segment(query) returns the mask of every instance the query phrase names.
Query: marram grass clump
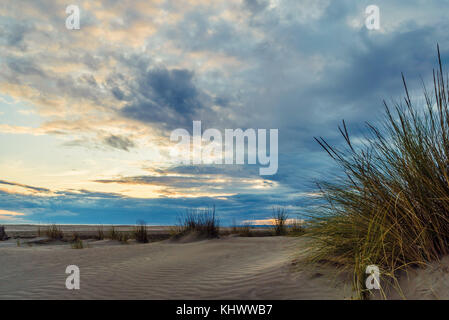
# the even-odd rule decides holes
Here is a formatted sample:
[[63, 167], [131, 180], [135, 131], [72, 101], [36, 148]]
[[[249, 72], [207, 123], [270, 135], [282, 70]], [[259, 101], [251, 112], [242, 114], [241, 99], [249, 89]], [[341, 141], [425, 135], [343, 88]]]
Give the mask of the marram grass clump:
[[105, 238], [104, 230], [103, 226], [98, 226], [97, 228], [97, 232], [96, 239], [99, 240], [104, 240]]
[[[397, 272], [411, 266], [424, 266], [432, 260], [437, 260], [449, 251], [449, 98], [448, 78], [443, 76], [443, 70], [438, 47], [439, 68], [434, 73], [434, 83], [431, 92], [423, 85], [425, 104], [416, 105], [411, 99], [403, 76], [405, 95], [404, 101], [391, 107], [385, 103], [385, 117], [379, 126], [367, 123], [368, 133], [362, 145], [354, 146], [344, 122], [339, 129], [345, 141], [345, 148], [335, 148], [322, 138], [316, 140], [340, 167], [343, 174], [332, 182], [327, 181], [319, 183], [323, 198], [327, 203], [307, 227], [307, 233], [312, 239], [310, 261], [326, 261], [354, 273], [353, 287], [359, 298], [367, 298], [369, 294], [365, 287], [367, 265], [377, 265], [381, 272], [381, 284], [390, 283], [400, 292], [397, 282]], [[381, 289], [381, 294], [386, 298], [386, 292]]]
[[85, 247], [83, 242], [79, 237], [75, 239], [74, 239], [72, 243], [71, 244], [71, 248], [74, 249], [83, 249]]
[[273, 207], [273, 213], [272, 217], [274, 228], [274, 234], [278, 236], [287, 234], [287, 226], [288, 214], [285, 208], [281, 207]]
[[114, 240], [119, 240], [120, 236], [120, 233], [116, 230], [115, 226], [111, 226], [111, 228], [108, 235], [109, 239]]
[[139, 221], [137, 226], [135, 226], [134, 231], [134, 238], [135, 238], [137, 242], [144, 243], [148, 243], [149, 241], [148, 233], [147, 232], [146, 223], [143, 221]]
[[53, 224], [49, 226], [48, 227], [46, 231], [46, 236], [49, 238], [53, 240], [61, 240], [64, 238], [64, 234], [61, 228], [58, 226], [54, 224]]
[[231, 234], [233, 234], [237, 235], [241, 237], [252, 237], [253, 235], [252, 230], [252, 226], [248, 221], [244, 221], [241, 225], [237, 225], [235, 221], [234, 220], [231, 230]]
[[186, 235], [190, 233], [194, 233], [202, 237], [211, 238], [215, 238], [219, 237], [219, 220], [216, 214], [214, 205], [212, 208], [206, 207], [208, 208], [193, 209], [187, 210], [185, 214], [179, 217], [178, 218], [178, 224], [172, 231], [173, 237], [177, 238]]
[[288, 225], [288, 235], [291, 236], [301, 236], [305, 234], [306, 232], [304, 225], [304, 222], [301, 220], [296, 219], [292, 219], [292, 220]]

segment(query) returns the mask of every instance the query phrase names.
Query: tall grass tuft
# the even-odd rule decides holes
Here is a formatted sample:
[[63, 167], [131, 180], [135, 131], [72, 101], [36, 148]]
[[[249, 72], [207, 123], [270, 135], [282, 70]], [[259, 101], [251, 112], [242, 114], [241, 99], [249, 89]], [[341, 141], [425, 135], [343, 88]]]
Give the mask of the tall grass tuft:
[[288, 235], [293, 236], [300, 236], [304, 235], [306, 231], [303, 222], [296, 219], [293, 219], [292, 222], [289, 223], [288, 228]]
[[410, 98], [406, 82], [402, 75], [405, 92], [404, 101], [391, 107], [385, 103], [385, 117], [379, 125], [367, 124], [367, 134], [362, 145], [356, 146], [351, 139], [344, 121], [339, 130], [345, 142], [345, 148], [335, 148], [322, 138], [314, 138], [341, 168], [343, 174], [333, 182], [320, 182], [319, 186], [326, 204], [308, 226], [307, 231], [312, 238], [311, 261], [327, 261], [352, 271], [354, 275], [353, 287], [361, 299], [369, 296], [365, 288], [365, 271], [367, 266], [373, 264], [380, 268], [382, 278], [395, 284], [398, 272], [409, 266], [423, 266], [449, 252], [449, 97], [448, 78], [444, 78], [439, 49], [438, 58], [439, 68], [433, 72], [433, 87], [430, 93], [423, 84], [425, 105], [416, 106]]
[[274, 207], [273, 210], [273, 215], [272, 217], [274, 225], [275, 234], [279, 236], [280, 235], [285, 235], [287, 232], [286, 221], [287, 223], [288, 215], [286, 209], [282, 207]]
[[9, 239], [8, 238], [8, 237], [5, 231], [5, 227], [4, 226], [0, 226], [0, 241], [5, 240]]
[[97, 229], [97, 237], [96, 235], [97, 240], [104, 240], [105, 237], [104, 232], [103, 226], [98, 226]]
[[249, 237], [253, 236], [252, 232], [251, 231], [251, 224], [247, 221], [246, 221], [239, 225], [237, 225], [235, 221], [234, 219], [231, 230], [231, 234], [235, 234], [240, 236], [243, 237]]
[[219, 221], [215, 213], [215, 205], [211, 208], [197, 209], [193, 209], [187, 210], [185, 214], [178, 218], [179, 221], [176, 233], [176, 236], [181, 236], [190, 233], [194, 232], [201, 236], [204, 236], [208, 238], [215, 238], [219, 236]]
[[47, 228], [46, 233], [47, 237], [54, 240], [62, 240], [64, 236], [63, 232], [60, 227], [54, 224]]
[[117, 236], [117, 240], [121, 242], [122, 243], [127, 244], [129, 239], [130, 239], [130, 234], [127, 232], [119, 232]]
[[75, 231], [72, 233], [72, 241], [75, 242], [80, 240], [81, 238], [79, 233]]
[[111, 228], [109, 232], [109, 238], [112, 240], [119, 240], [120, 235], [119, 233], [114, 226], [111, 226]]
[[137, 242], [144, 243], [148, 243], [149, 241], [146, 225], [147, 224], [143, 221], [139, 221], [137, 226], [135, 228], [134, 232], [134, 236]]
[[84, 244], [82, 240], [79, 237], [77, 238], [72, 242], [71, 247], [73, 249], [82, 249], [84, 248]]

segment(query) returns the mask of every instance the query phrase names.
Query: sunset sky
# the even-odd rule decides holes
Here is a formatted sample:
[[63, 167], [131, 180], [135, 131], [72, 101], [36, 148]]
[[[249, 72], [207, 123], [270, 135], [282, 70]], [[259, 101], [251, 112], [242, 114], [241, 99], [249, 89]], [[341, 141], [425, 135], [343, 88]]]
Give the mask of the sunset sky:
[[[334, 143], [341, 143], [337, 127], [344, 118], [355, 141], [361, 141], [364, 121], [375, 121], [382, 116], [382, 100], [397, 101], [402, 95], [401, 71], [408, 80], [412, 96], [421, 99], [421, 77], [430, 86], [432, 69], [436, 63], [436, 43], [440, 44], [443, 60], [449, 57], [449, 1], [406, 0], [395, 1], [297, 0], [183, 0], [175, 1], [153, 0], [138, 1], [130, 0], [79, 1], [71, 0], [1, 0], [0, 9], [0, 223], [113, 223], [132, 224], [141, 218], [149, 224], [172, 224], [185, 209], [215, 205], [222, 222], [268, 219], [273, 205], [285, 205], [290, 213], [300, 213], [314, 205], [315, 191], [314, 180], [333, 176], [335, 172], [327, 156], [313, 140], [313, 136], [322, 136]], [[259, 176], [259, 165], [179, 165], [169, 154], [175, 144], [169, 140], [172, 129], [183, 128], [192, 131], [192, 120], [201, 120], [204, 128], [279, 129], [279, 166], [276, 176]], [[380, 30], [368, 30], [365, 26], [365, 7], [374, 3], [380, 7]], [[81, 30], [68, 30], [65, 25], [67, 5], [79, 5]]]

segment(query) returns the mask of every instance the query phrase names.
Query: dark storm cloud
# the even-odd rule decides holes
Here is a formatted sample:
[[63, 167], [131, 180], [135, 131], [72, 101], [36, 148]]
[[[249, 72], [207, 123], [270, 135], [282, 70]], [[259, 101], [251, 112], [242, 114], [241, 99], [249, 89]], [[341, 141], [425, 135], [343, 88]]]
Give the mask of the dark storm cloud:
[[116, 135], [111, 135], [103, 139], [104, 144], [113, 148], [120, 149], [120, 150], [129, 151], [129, 147], [130, 148], [136, 147], [133, 141], [126, 137], [124, 137]]
[[425, 27], [400, 33], [390, 36], [386, 36], [382, 39], [364, 39], [365, 50], [355, 52], [348, 58], [349, 66], [335, 73], [334, 77], [342, 80], [340, 84], [335, 81], [334, 86], [328, 86], [328, 93], [338, 104], [350, 103], [357, 106], [359, 110], [364, 112], [372, 110], [375, 105], [380, 105], [381, 99], [399, 98], [404, 92], [401, 76], [402, 72], [413, 88], [419, 88], [421, 77], [428, 82], [437, 61], [436, 47], [437, 41], [448, 43], [449, 37], [445, 31], [449, 25], [444, 28]]
[[[131, 101], [120, 111], [124, 116], [145, 122], [161, 124], [172, 128], [181, 125], [186, 125], [191, 122], [196, 111], [204, 107], [201, 97], [201, 93], [194, 83], [194, 72], [184, 69], [178, 69], [168, 70], [164, 68], [155, 68], [139, 74], [134, 87], [130, 89], [131, 93]], [[113, 91], [115, 97], [120, 100], [124, 100], [124, 94], [120, 88], [114, 88]]]

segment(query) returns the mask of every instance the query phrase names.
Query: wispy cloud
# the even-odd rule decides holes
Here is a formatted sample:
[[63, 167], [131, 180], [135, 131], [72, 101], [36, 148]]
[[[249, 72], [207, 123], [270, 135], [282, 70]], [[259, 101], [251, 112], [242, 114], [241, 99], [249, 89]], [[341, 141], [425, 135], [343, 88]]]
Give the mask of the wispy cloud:
[[14, 182], [10, 182], [2, 180], [0, 180], [0, 185], [4, 185], [8, 186], [19, 187], [33, 192], [46, 193], [50, 192], [50, 190], [46, 188], [38, 187], [31, 186]]
[[0, 209], [0, 222], [9, 223], [22, 223], [26, 221], [26, 220], [23, 219], [25, 215], [24, 213], [13, 211], [8, 210], [4, 210]]

